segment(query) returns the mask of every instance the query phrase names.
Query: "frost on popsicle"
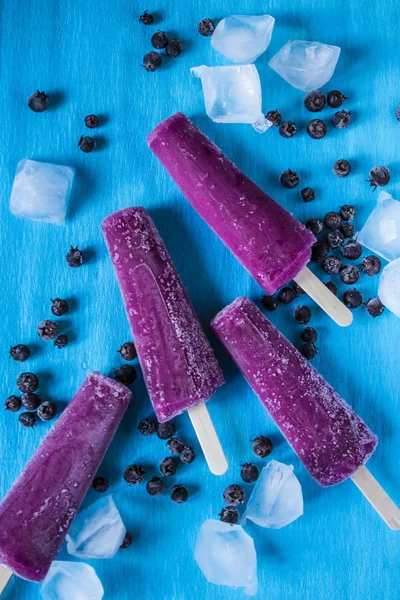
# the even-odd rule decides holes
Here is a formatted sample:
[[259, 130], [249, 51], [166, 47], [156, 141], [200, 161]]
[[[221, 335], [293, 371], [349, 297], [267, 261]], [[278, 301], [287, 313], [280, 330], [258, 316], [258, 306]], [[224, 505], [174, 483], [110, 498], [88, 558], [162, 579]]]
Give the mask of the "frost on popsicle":
[[120, 515], [111, 495], [109, 495], [91, 505], [76, 516], [70, 528], [67, 538], [67, 551], [72, 555], [81, 558], [93, 559], [106, 558], [112, 558], [116, 553], [122, 544], [126, 531]]
[[303, 499], [301, 486], [297, 478], [293, 472], [293, 466], [286, 465], [275, 460], [271, 460], [262, 471], [258, 479], [251, 495], [243, 518], [244, 522], [248, 519], [262, 527], [275, 529], [279, 529], [289, 524], [298, 518], [303, 515]]
[[284, 79], [295, 88], [305, 91], [309, 91], [320, 88], [330, 80], [334, 72], [341, 51], [340, 47], [325, 44], [313, 41], [294, 40], [287, 42], [269, 62], [269, 66], [273, 69]]
[[216, 123], [244, 123], [251, 124], [260, 133], [266, 131], [273, 124], [266, 119], [262, 112], [262, 97], [260, 80], [257, 68], [253, 65], [224, 66], [220, 67], [209, 67], [202, 65], [191, 69], [192, 75], [201, 79], [205, 105], [207, 115]]
[[378, 296], [383, 304], [387, 308], [398, 317], [400, 317], [400, 258], [391, 262], [384, 268], [380, 277], [378, 292]]
[[95, 570], [89, 565], [81, 562], [53, 561], [46, 577], [40, 589], [40, 593], [43, 600], [101, 600], [104, 595], [104, 590], [100, 580], [96, 574]]
[[247, 595], [254, 596], [257, 592], [257, 559], [253, 540], [243, 529], [240, 525], [234, 525], [211, 519], [204, 522], [200, 530], [194, 553], [194, 557], [208, 582], [235, 588], [242, 587]]
[[377, 203], [360, 232], [358, 236], [358, 241], [364, 246], [375, 252], [388, 261], [392, 261], [400, 257], [400, 202], [383, 190], [377, 198]]
[[245, 64], [253, 62], [268, 48], [271, 38], [275, 20], [272, 16], [266, 14], [261, 16], [245, 15], [236, 15], [228, 17], [220, 21], [215, 30], [211, 39], [211, 44], [216, 51], [234, 62]]

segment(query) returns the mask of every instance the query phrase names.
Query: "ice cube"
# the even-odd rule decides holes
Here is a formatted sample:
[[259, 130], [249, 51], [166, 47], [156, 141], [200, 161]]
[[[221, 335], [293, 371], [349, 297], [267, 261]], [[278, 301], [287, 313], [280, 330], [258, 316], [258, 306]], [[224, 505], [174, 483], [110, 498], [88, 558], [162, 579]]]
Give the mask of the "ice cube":
[[216, 520], [211, 519], [204, 522], [200, 530], [194, 553], [194, 558], [208, 581], [212, 583], [236, 588], [243, 587], [246, 594], [253, 596], [257, 591], [257, 559], [253, 540], [243, 529], [240, 525], [232, 525]]
[[53, 561], [49, 571], [41, 586], [40, 592], [43, 600], [101, 600], [104, 594], [104, 590], [100, 580], [96, 574], [95, 570], [90, 565], [81, 562]]
[[70, 167], [24, 159], [18, 163], [10, 200], [10, 211], [16, 216], [38, 221], [54, 223], [60, 225], [64, 222], [70, 193], [75, 171]]
[[400, 318], [400, 257], [386, 265], [381, 274], [378, 289], [378, 295], [382, 303], [393, 313]]
[[304, 91], [310, 91], [321, 87], [330, 80], [333, 74], [341, 51], [340, 47], [325, 44], [313, 41], [294, 40], [287, 42], [269, 62], [269, 66], [273, 69], [284, 79], [294, 87]]
[[232, 16], [225, 18], [219, 22], [211, 38], [211, 45], [220, 53], [234, 62], [246, 64], [255, 61], [268, 48], [271, 38], [275, 20], [272, 16], [266, 14], [261, 16], [239, 15]]
[[261, 84], [257, 68], [253, 65], [209, 67], [203, 65], [191, 69], [192, 75], [201, 79], [205, 105], [207, 115], [214, 121], [220, 123], [243, 123], [254, 124], [256, 131], [263, 132], [273, 124], [266, 120], [262, 112]]
[[358, 240], [361, 244], [377, 253], [385, 259], [391, 261], [400, 258], [400, 202], [394, 199], [391, 195], [382, 190], [377, 199], [377, 203], [360, 232], [358, 236]]
[[287, 525], [295, 520], [303, 514], [303, 499], [301, 486], [293, 471], [293, 466], [286, 465], [275, 460], [271, 460], [262, 471], [250, 497], [243, 518], [244, 522], [248, 519], [263, 527], [275, 529], [279, 529]]
[[91, 505], [76, 516], [69, 530], [67, 537], [67, 551], [72, 555], [81, 558], [112, 558], [116, 553], [120, 547], [125, 536], [126, 530], [120, 515], [111, 495], [109, 495]]

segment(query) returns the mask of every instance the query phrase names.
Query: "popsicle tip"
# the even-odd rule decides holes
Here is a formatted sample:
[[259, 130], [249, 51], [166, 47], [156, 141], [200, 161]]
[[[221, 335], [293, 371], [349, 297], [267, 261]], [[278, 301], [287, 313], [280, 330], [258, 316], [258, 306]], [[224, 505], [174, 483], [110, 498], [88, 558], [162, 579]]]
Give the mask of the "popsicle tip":
[[162, 130], [166, 129], [173, 124], [178, 121], [183, 121], [190, 122], [187, 116], [182, 112], [178, 111], [162, 121], [147, 135], [146, 140], [147, 145], [151, 148], [152, 144], [156, 139], [158, 135]]

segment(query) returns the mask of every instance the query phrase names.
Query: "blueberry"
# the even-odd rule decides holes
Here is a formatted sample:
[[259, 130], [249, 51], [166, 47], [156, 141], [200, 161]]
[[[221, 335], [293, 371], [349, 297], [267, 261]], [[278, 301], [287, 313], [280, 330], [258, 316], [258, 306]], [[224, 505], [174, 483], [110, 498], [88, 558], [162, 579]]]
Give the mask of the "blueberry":
[[279, 299], [271, 295], [265, 295], [261, 297], [261, 302], [265, 309], [271, 312], [276, 310], [276, 309], [279, 304]]
[[159, 467], [161, 474], [165, 476], [165, 477], [169, 477], [175, 475], [176, 472], [178, 467], [178, 459], [174, 457], [167, 457], [162, 460]]
[[314, 344], [317, 339], [317, 332], [314, 328], [309, 326], [304, 329], [301, 334], [301, 337], [303, 341], [309, 343]]
[[333, 230], [338, 229], [340, 228], [341, 224], [341, 219], [340, 214], [339, 214], [335, 212], [329, 212], [325, 215], [324, 219], [324, 223], [326, 227]]
[[180, 461], [186, 464], [189, 464], [193, 462], [195, 458], [195, 454], [193, 450], [190, 446], [185, 446], [181, 452], [180, 455]]
[[309, 187], [307, 187], [301, 190], [301, 195], [304, 202], [309, 202], [315, 199], [315, 193], [313, 189]]
[[152, 35], [151, 39], [151, 43], [153, 47], [157, 49], [161, 49], [165, 48], [168, 44], [168, 38], [166, 33], [162, 31], [157, 31]]
[[219, 514], [220, 518], [221, 521], [226, 523], [233, 524], [231, 525], [237, 524], [239, 520], [239, 516], [240, 516], [238, 511], [235, 507], [231, 506], [228, 506], [223, 508]]
[[282, 117], [280, 112], [277, 110], [273, 110], [268, 112], [265, 116], [265, 118], [271, 122], [274, 127], [280, 126]]
[[69, 251], [66, 255], [66, 261], [69, 267], [76, 268], [80, 267], [83, 263], [84, 261], [83, 254], [79, 249], [78, 247], [73, 247], [71, 244], [71, 247]]
[[297, 130], [296, 126], [294, 122], [286, 121], [285, 121], [280, 124], [279, 128], [279, 132], [282, 137], [286, 138], [290, 138], [294, 136]]
[[130, 532], [126, 531], [122, 544], [121, 543], [120, 549], [126, 549], [131, 546], [132, 542], [132, 536]]
[[21, 406], [21, 400], [22, 399], [17, 396], [13, 395], [7, 398], [5, 402], [5, 409], [11, 412], [17, 412], [20, 410]]
[[105, 493], [108, 489], [109, 485], [107, 477], [101, 476], [96, 476], [92, 483], [93, 490], [99, 493]]
[[150, 25], [153, 23], [154, 19], [153, 15], [147, 12], [149, 11], [145, 10], [143, 14], [139, 17], [139, 21], [143, 23], [145, 25]]
[[28, 99], [28, 105], [31, 110], [35, 112], [41, 112], [45, 111], [48, 107], [49, 103], [49, 99], [45, 92], [41, 92], [38, 90], [30, 95]]
[[37, 328], [37, 332], [41, 339], [47, 341], [55, 339], [57, 336], [59, 331], [59, 327], [57, 323], [51, 320], [45, 320], [40, 322]]
[[322, 110], [325, 106], [326, 102], [326, 96], [322, 92], [315, 90], [308, 92], [304, 99], [304, 105], [307, 110], [311, 112], [318, 112]]
[[330, 291], [332, 293], [335, 295], [337, 294], [337, 286], [331, 281], [329, 281], [325, 283], [325, 285]]
[[400, 106], [398, 106], [395, 112], [397, 120], [400, 121]]
[[168, 449], [171, 453], [175, 455], [179, 455], [183, 450], [185, 446], [184, 442], [178, 438], [172, 438], [168, 439], [167, 445]]
[[347, 98], [347, 97], [337, 90], [332, 90], [334, 91], [330, 91], [327, 95], [327, 101], [328, 105], [332, 108], [339, 108]]
[[246, 483], [252, 483], [256, 481], [258, 479], [259, 475], [259, 471], [257, 467], [253, 464], [249, 463], [244, 463], [246, 464], [241, 465], [241, 476], [242, 480]]
[[162, 58], [160, 54], [154, 51], [150, 51], [144, 56], [143, 61], [143, 67], [149, 72], [153, 72], [155, 71], [161, 66], [162, 62]]
[[167, 423], [159, 423], [158, 422], [156, 431], [158, 438], [165, 440], [169, 439], [170, 438], [175, 434], [176, 430], [176, 428], [174, 424], [170, 422], [165, 422]]
[[314, 243], [311, 249], [311, 261], [315, 263], [322, 263], [327, 256], [329, 251], [329, 247], [325, 239], [321, 239]]
[[39, 382], [37, 377], [34, 373], [26, 372], [19, 375], [16, 383], [17, 387], [21, 392], [26, 393], [31, 393], [37, 390], [39, 386]]
[[47, 421], [51, 420], [56, 417], [57, 412], [57, 408], [55, 404], [51, 402], [46, 401], [41, 404], [38, 409], [37, 414], [39, 418], [43, 421]]
[[26, 412], [21, 414], [20, 414], [18, 418], [19, 422], [25, 427], [29, 428], [33, 428], [36, 423], [36, 417], [34, 413], [30, 412]]
[[347, 177], [351, 170], [351, 166], [348, 161], [344, 159], [337, 160], [334, 164], [332, 169], [334, 174], [340, 178], [341, 178]]
[[324, 121], [320, 119], [312, 119], [307, 125], [307, 132], [309, 136], [313, 139], [321, 139], [326, 136], [327, 131], [327, 127]]
[[135, 485], [139, 483], [143, 482], [145, 474], [143, 470], [141, 465], [132, 464], [125, 469], [123, 476], [124, 480], [130, 485]]
[[137, 372], [135, 368], [131, 365], [123, 365], [117, 369], [114, 369], [114, 374], [116, 379], [121, 383], [127, 386], [133, 384], [137, 377]]
[[279, 180], [281, 184], [282, 185], [286, 188], [288, 189], [292, 189], [298, 185], [300, 180], [296, 172], [293, 171], [289, 169], [287, 169], [287, 170], [281, 173]]
[[163, 480], [159, 477], [153, 477], [146, 485], [146, 490], [149, 495], [154, 496], [158, 496], [162, 494], [164, 490], [164, 484]]
[[29, 358], [30, 356], [30, 351], [28, 347], [26, 345], [22, 344], [18, 344], [18, 345], [11, 347], [9, 353], [11, 358], [16, 361], [19, 362], [23, 362]]
[[66, 334], [62, 334], [58, 336], [54, 342], [54, 346], [58, 348], [58, 349], [62, 349], [66, 347], [68, 344], [68, 337]]
[[305, 325], [306, 324], [310, 321], [311, 317], [311, 310], [306, 306], [298, 306], [295, 308], [294, 315], [295, 319], [301, 324]]
[[358, 268], [353, 265], [347, 265], [343, 267], [342, 267], [340, 271], [340, 277], [343, 283], [349, 285], [353, 285], [358, 282], [360, 274]]
[[91, 115], [86, 116], [84, 121], [87, 128], [92, 129], [99, 127], [99, 119], [95, 114], [91, 114]]
[[118, 351], [123, 359], [127, 361], [131, 361], [135, 359], [137, 356], [137, 354], [135, 346], [132, 342], [127, 342], [123, 344], [122, 344], [119, 350]]
[[226, 504], [230, 506], [238, 506], [244, 503], [245, 499], [245, 493], [241, 486], [235, 484], [231, 484], [224, 490], [223, 494], [223, 498]]
[[270, 455], [273, 449], [273, 445], [271, 440], [267, 437], [263, 435], [259, 435], [253, 440], [253, 444], [252, 448], [255, 455], [260, 458], [265, 458]]
[[174, 39], [166, 46], [165, 50], [167, 55], [171, 58], [175, 58], [180, 55], [183, 49], [183, 45], [182, 42], [178, 39]]
[[296, 294], [294, 290], [290, 287], [285, 287], [280, 290], [278, 297], [279, 301], [283, 304], [288, 304], [292, 302], [296, 297]]
[[353, 309], [357, 308], [358, 307], [362, 304], [362, 296], [360, 292], [355, 289], [351, 290], [347, 290], [343, 295], [343, 299], [344, 303], [348, 308]]
[[390, 180], [390, 172], [388, 168], [384, 166], [374, 166], [370, 171], [369, 175], [370, 179], [369, 180], [370, 186], [374, 188], [374, 190], [379, 186], [384, 186], [388, 184]]
[[353, 239], [351, 239], [344, 243], [341, 248], [341, 251], [344, 257], [352, 260], [356, 260], [361, 256], [362, 252], [362, 247], [360, 243]]
[[170, 499], [175, 503], [181, 504], [186, 502], [188, 498], [189, 495], [187, 490], [183, 485], [179, 484], [175, 485], [174, 485], [172, 489]]
[[324, 227], [323, 223], [320, 219], [316, 218], [309, 218], [305, 224], [305, 225], [314, 235], [318, 235], [322, 232]]
[[206, 37], [212, 35], [215, 29], [215, 26], [212, 20], [208, 18], [204, 18], [199, 22], [198, 27], [198, 31], [201, 35]]
[[351, 221], [355, 218], [356, 212], [355, 207], [351, 205], [343, 205], [341, 206], [340, 207], [340, 215], [343, 221]]
[[95, 141], [92, 137], [88, 136], [84, 136], [82, 135], [79, 140], [78, 145], [82, 152], [86, 153], [90, 153], [94, 150], [96, 145]]
[[21, 398], [21, 401], [24, 408], [29, 411], [36, 410], [39, 406], [41, 402], [41, 399], [37, 394], [33, 393], [24, 393]]
[[345, 238], [349, 238], [353, 237], [355, 230], [353, 224], [348, 222], [346, 222], [341, 225], [340, 229], [343, 234]]
[[364, 304], [367, 311], [369, 315], [375, 318], [379, 316], [384, 312], [385, 308], [379, 298], [374, 298], [370, 299]]
[[296, 295], [300, 295], [305, 294], [305, 291], [298, 285], [296, 281], [293, 281], [292, 284], [292, 286], [296, 294]]
[[327, 256], [322, 263], [322, 267], [325, 272], [331, 275], [338, 274], [342, 266], [342, 262], [340, 258], [336, 256]]
[[299, 351], [302, 355], [302, 356], [308, 360], [312, 360], [317, 354], [317, 350], [313, 343], [305, 343], [300, 346]]
[[330, 248], [335, 249], [342, 245], [344, 241], [344, 236], [343, 234], [340, 230], [336, 229], [335, 230], [329, 231], [326, 236], [327, 243]]
[[141, 420], [138, 426], [138, 430], [142, 435], [147, 436], [153, 435], [156, 431], [156, 425], [154, 421], [149, 418], [144, 418], [146, 419]]
[[66, 300], [65, 300], [58, 298], [56, 298], [51, 300], [52, 303], [51, 310], [54, 315], [59, 317], [69, 312], [69, 306]]
[[381, 261], [378, 257], [374, 255], [366, 256], [360, 266], [362, 271], [368, 275], [371, 276], [377, 275], [381, 269]]
[[333, 125], [337, 128], [341, 129], [346, 128], [350, 125], [351, 121], [351, 111], [341, 110], [337, 112], [333, 115], [332, 121]]

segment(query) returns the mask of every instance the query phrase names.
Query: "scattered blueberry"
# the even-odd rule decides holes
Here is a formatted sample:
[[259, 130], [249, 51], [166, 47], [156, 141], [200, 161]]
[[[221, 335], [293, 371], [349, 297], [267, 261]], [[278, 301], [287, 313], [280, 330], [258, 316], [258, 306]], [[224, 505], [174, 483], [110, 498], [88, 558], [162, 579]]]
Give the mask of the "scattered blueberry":
[[168, 38], [166, 33], [162, 31], [157, 31], [152, 35], [151, 40], [151, 42], [152, 46], [156, 49], [161, 49], [165, 48], [168, 44]]
[[294, 315], [295, 319], [301, 324], [305, 325], [306, 324], [310, 321], [311, 317], [311, 310], [306, 306], [298, 306], [295, 308]]
[[332, 108], [339, 108], [347, 98], [347, 97], [337, 90], [333, 90], [327, 93], [327, 101], [328, 105]]
[[190, 464], [194, 461], [195, 457], [195, 454], [193, 449], [189, 446], [185, 446], [181, 452], [180, 455], [180, 460], [185, 464]]
[[114, 369], [114, 374], [116, 379], [121, 383], [127, 386], [133, 384], [137, 377], [137, 372], [135, 368], [131, 365], [123, 365], [117, 369]]
[[29, 428], [33, 428], [36, 422], [36, 417], [34, 413], [30, 412], [26, 412], [21, 414], [20, 414], [18, 418], [19, 422], [25, 427]]
[[373, 255], [365, 257], [363, 261], [360, 266], [362, 271], [368, 275], [371, 276], [377, 275], [381, 269], [381, 261], [378, 256]]
[[355, 240], [351, 239], [344, 243], [341, 248], [342, 253], [345, 258], [352, 260], [356, 260], [361, 256], [362, 252], [362, 247], [360, 243]]
[[156, 431], [156, 425], [154, 421], [149, 418], [144, 418], [146, 419], [141, 420], [138, 426], [138, 430], [142, 435], [147, 436], [153, 435]]
[[330, 291], [332, 293], [335, 295], [337, 294], [337, 286], [331, 281], [329, 281], [325, 283], [325, 285]]
[[305, 343], [300, 346], [299, 351], [302, 355], [302, 356], [308, 360], [312, 360], [317, 354], [317, 350], [314, 344], [312, 343]]
[[369, 175], [370, 179], [369, 180], [370, 186], [374, 188], [374, 190], [379, 186], [384, 186], [388, 184], [390, 180], [390, 172], [388, 168], [384, 166], [374, 166], [370, 171]]
[[163, 480], [159, 477], [154, 477], [146, 483], [146, 490], [149, 495], [154, 496], [158, 496], [162, 494], [164, 490], [164, 484]]
[[59, 327], [57, 323], [51, 320], [45, 320], [38, 324], [37, 331], [40, 338], [46, 341], [52, 340], [57, 337], [59, 331]]
[[30, 372], [26, 372], [19, 375], [16, 383], [17, 387], [21, 392], [26, 393], [30, 393], [34, 392], [38, 389], [39, 385], [38, 379], [36, 375]]
[[178, 39], [174, 39], [166, 46], [165, 50], [167, 55], [171, 58], [175, 58], [180, 55], [183, 49], [183, 45], [182, 42]]
[[238, 506], [244, 503], [245, 499], [245, 493], [241, 486], [235, 484], [231, 484], [224, 490], [223, 494], [223, 498], [226, 504], [230, 506]]
[[326, 236], [326, 240], [330, 248], [335, 249], [342, 245], [344, 241], [344, 236], [342, 232], [338, 229], [336, 229], [328, 232]]
[[292, 286], [296, 294], [296, 295], [300, 295], [305, 294], [305, 291], [298, 285], [296, 281], [293, 281]]
[[18, 345], [11, 347], [9, 353], [11, 358], [16, 361], [19, 362], [23, 362], [29, 358], [30, 356], [30, 351], [28, 347], [26, 345], [22, 344], [18, 344]]
[[356, 212], [356, 210], [354, 206], [350, 205], [344, 205], [340, 206], [340, 215], [343, 221], [351, 221], [355, 218]]
[[340, 214], [339, 214], [335, 212], [329, 212], [325, 215], [324, 219], [324, 223], [326, 227], [333, 230], [338, 229], [340, 228], [341, 224], [341, 219]]
[[52, 303], [51, 310], [54, 315], [59, 317], [69, 312], [69, 306], [67, 301], [59, 298], [56, 298], [51, 300]]
[[149, 72], [153, 72], [155, 71], [161, 66], [162, 62], [162, 58], [160, 54], [154, 51], [150, 51], [144, 56], [143, 61], [143, 67]]
[[165, 440], [169, 439], [170, 438], [175, 435], [176, 429], [176, 428], [174, 424], [170, 422], [165, 422], [167, 423], [159, 423], [158, 422], [156, 431], [158, 438]]
[[289, 169], [288, 169], [281, 173], [279, 180], [280, 182], [285, 188], [292, 189], [298, 185], [300, 180], [296, 172], [293, 171]]
[[220, 518], [221, 521], [226, 523], [233, 524], [231, 525], [237, 524], [239, 520], [239, 516], [240, 516], [238, 511], [235, 507], [231, 506], [228, 506], [223, 508], [219, 514]]
[[71, 247], [69, 251], [66, 255], [66, 261], [69, 267], [76, 268], [80, 267], [83, 263], [84, 261], [83, 254], [79, 249], [78, 247], [73, 247], [71, 244]]
[[309, 343], [314, 344], [317, 339], [317, 332], [314, 328], [309, 326], [304, 329], [301, 334], [301, 337], [303, 341]]
[[322, 267], [324, 271], [328, 274], [333, 275], [339, 273], [340, 270], [342, 266], [342, 262], [340, 258], [336, 256], [327, 256], [322, 263]]
[[287, 138], [292, 138], [295, 134], [297, 130], [296, 126], [294, 122], [286, 121], [285, 121], [280, 124], [279, 128], [279, 132], [282, 137]]
[[327, 132], [327, 128], [326, 124], [323, 120], [319, 119], [312, 119], [307, 125], [307, 132], [312, 139], [321, 139], [325, 136]]
[[175, 475], [176, 472], [178, 467], [178, 459], [174, 457], [167, 457], [162, 460], [159, 467], [161, 474], [165, 476], [165, 477], [169, 477]]
[[124, 480], [130, 485], [135, 485], [139, 483], [143, 482], [145, 474], [143, 470], [141, 465], [132, 464], [125, 469], [123, 476]]
[[204, 18], [199, 22], [198, 27], [198, 31], [201, 35], [206, 37], [212, 35], [215, 29], [215, 26], [212, 20], [208, 18]]
[[265, 458], [271, 454], [273, 447], [272, 441], [267, 437], [263, 435], [259, 435], [253, 440], [253, 444], [252, 448], [255, 455], [260, 458]]
[[131, 546], [132, 542], [132, 536], [130, 532], [126, 531], [122, 544], [121, 543], [120, 549], [126, 549]]
[[39, 406], [41, 402], [41, 399], [37, 394], [33, 393], [24, 393], [21, 398], [21, 401], [24, 408], [29, 411], [36, 410]]
[[187, 500], [189, 495], [187, 490], [183, 485], [179, 484], [173, 486], [171, 493], [171, 500], [175, 503], [181, 504], [186, 502]]
[[241, 465], [241, 476], [242, 480], [246, 483], [252, 483], [256, 481], [258, 479], [259, 475], [259, 471], [257, 467], [253, 464], [249, 463], [244, 463], [246, 464]]
[[86, 116], [84, 121], [87, 128], [88, 127], [90, 129], [94, 129], [98, 127], [99, 125], [99, 119], [95, 114], [91, 114], [91, 115]]
[[379, 298], [373, 298], [369, 300], [365, 303], [365, 307], [369, 315], [375, 318], [379, 316], [384, 312], [385, 308]]
[[127, 342], [123, 344], [122, 344], [119, 350], [118, 351], [123, 359], [127, 361], [131, 361], [135, 359], [137, 356], [137, 354], [135, 346], [132, 342]]
[[93, 490], [99, 493], [105, 493], [108, 489], [109, 485], [107, 477], [101, 476], [96, 476], [92, 483]]
[[313, 189], [309, 187], [308, 187], [301, 189], [301, 195], [304, 202], [309, 202], [315, 199], [315, 193]]
[[322, 110], [325, 106], [327, 100], [325, 94], [316, 90], [308, 92], [304, 99], [304, 105], [307, 110], [311, 112], [318, 112]]
[[323, 223], [320, 219], [316, 218], [309, 218], [305, 224], [305, 225], [314, 235], [318, 235], [322, 232], [324, 227]]
[[41, 92], [38, 90], [30, 95], [28, 99], [28, 104], [29, 108], [35, 112], [41, 112], [45, 111], [48, 107], [49, 103], [49, 99], [45, 92]]
[[353, 237], [355, 231], [354, 226], [353, 224], [349, 222], [346, 222], [341, 225], [340, 229], [343, 234], [345, 238], [349, 238]]
[[343, 295], [343, 300], [345, 305], [349, 308], [354, 309], [358, 307], [362, 304], [362, 296], [360, 292], [355, 289], [351, 290], [347, 290]]
[[397, 120], [400, 121], [400, 106], [398, 106], [395, 113], [396, 115]]
[[350, 125], [351, 121], [351, 111], [341, 110], [337, 112], [333, 115], [332, 121], [333, 125], [337, 128], [341, 129], [346, 128]]
[[290, 287], [285, 287], [280, 290], [278, 297], [279, 301], [283, 304], [288, 304], [292, 302], [296, 297], [296, 294], [294, 290]]
[[37, 414], [39, 418], [43, 421], [47, 421], [51, 420], [56, 417], [57, 412], [57, 408], [55, 404], [51, 402], [46, 401], [41, 404], [38, 409]]
[[66, 347], [68, 344], [68, 337], [66, 334], [62, 334], [58, 336], [54, 342], [54, 346], [58, 348], [58, 349], [62, 349]]
[[139, 21], [143, 23], [145, 25], [150, 25], [153, 23], [154, 19], [153, 15], [147, 12], [149, 11], [145, 10], [143, 14], [139, 17]]
[[329, 251], [329, 247], [325, 239], [321, 239], [314, 243], [311, 250], [311, 261], [315, 263], [322, 263], [327, 256]]
[[171, 453], [175, 455], [179, 455], [183, 450], [185, 446], [184, 442], [178, 438], [173, 437], [168, 440], [167, 445], [168, 449]]
[[358, 268], [353, 265], [345, 265], [340, 271], [340, 277], [343, 283], [349, 285], [353, 285], [358, 282], [360, 274]]
[[265, 295], [261, 297], [261, 302], [265, 309], [271, 312], [276, 310], [276, 309], [279, 304], [279, 300], [275, 296], [269, 295]]
[[7, 398], [5, 402], [5, 409], [11, 412], [17, 412], [20, 410], [21, 406], [21, 398], [17, 396], [13, 395]]
[[94, 150], [96, 145], [95, 141], [92, 137], [88, 136], [84, 136], [82, 135], [79, 140], [78, 145], [82, 152], [86, 153], [90, 153]]
[[339, 159], [341, 160], [336, 161], [333, 166], [333, 173], [340, 178], [341, 178], [347, 177], [351, 170], [351, 166], [349, 162], [348, 161], [344, 159]]
[[274, 127], [280, 126], [282, 117], [280, 112], [277, 110], [273, 110], [268, 112], [265, 116], [265, 118], [271, 122]]

